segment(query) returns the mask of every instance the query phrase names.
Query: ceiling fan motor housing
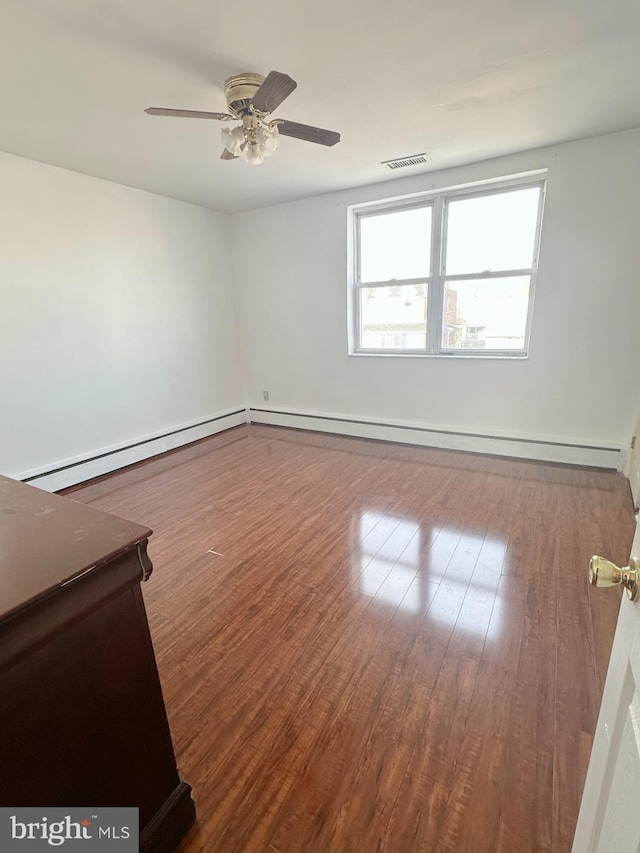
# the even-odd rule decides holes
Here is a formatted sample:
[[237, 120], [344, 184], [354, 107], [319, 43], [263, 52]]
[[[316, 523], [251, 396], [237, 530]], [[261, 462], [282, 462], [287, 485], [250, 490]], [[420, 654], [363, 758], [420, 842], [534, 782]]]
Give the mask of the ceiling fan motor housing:
[[246, 73], [235, 75], [227, 79], [224, 84], [225, 95], [229, 111], [233, 114], [239, 115], [249, 107], [256, 92], [263, 82], [265, 78], [261, 75], [252, 73]]

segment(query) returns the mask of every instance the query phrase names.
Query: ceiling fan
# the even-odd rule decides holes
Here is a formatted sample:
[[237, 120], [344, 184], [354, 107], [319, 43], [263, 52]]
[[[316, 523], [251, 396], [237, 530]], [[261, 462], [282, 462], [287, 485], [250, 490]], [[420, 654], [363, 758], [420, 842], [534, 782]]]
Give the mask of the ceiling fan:
[[272, 70], [266, 77], [253, 73], [238, 74], [227, 79], [223, 85], [229, 113], [223, 113], [150, 107], [145, 110], [146, 114], [240, 122], [234, 129], [222, 128], [223, 150], [221, 156], [222, 160], [242, 159], [251, 164], [263, 163], [278, 148], [280, 134], [331, 147], [340, 141], [340, 133], [282, 119], [269, 119], [270, 114], [297, 88], [297, 83], [288, 75]]

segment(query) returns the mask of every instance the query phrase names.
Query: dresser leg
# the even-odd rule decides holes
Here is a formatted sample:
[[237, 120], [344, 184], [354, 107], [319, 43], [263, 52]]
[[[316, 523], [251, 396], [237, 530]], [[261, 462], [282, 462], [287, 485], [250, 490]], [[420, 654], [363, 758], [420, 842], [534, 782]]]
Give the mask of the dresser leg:
[[154, 816], [141, 833], [139, 849], [143, 853], [168, 853], [174, 851], [196, 818], [195, 805], [191, 797], [191, 786], [181, 781]]

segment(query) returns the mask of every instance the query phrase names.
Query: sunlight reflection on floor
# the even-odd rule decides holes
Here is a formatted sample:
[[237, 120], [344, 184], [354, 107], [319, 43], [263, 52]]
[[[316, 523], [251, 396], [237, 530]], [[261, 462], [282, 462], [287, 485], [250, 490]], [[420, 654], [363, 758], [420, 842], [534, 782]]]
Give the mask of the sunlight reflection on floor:
[[414, 518], [389, 515], [381, 511], [365, 510], [355, 517], [352, 528], [355, 540], [350, 560], [350, 571], [354, 588], [382, 603], [397, 607], [400, 611], [422, 617], [426, 614], [425, 623], [454, 626], [471, 634], [499, 636], [502, 617], [502, 604], [499, 593], [499, 582], [509, 540], [495, 533], [464, 532], [454, 527], [427, 525]]

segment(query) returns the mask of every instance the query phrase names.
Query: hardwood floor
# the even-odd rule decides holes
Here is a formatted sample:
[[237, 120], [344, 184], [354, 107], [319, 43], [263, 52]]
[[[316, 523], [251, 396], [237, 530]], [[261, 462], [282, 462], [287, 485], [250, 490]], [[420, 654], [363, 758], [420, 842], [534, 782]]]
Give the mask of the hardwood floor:
[[635, 527], [628, 485], [620, 474], [381, 443], [253, 425], [236, 429], [70, 491], [71, 497], [155, 528], [149, 550], [156, 569], [144, 591], [180, 772], [193, 786], [199, 821], [181, 847], [182, 853], [560, 853], [570, 850], [619, 604], [615, 591], [591, 591], [586, 582], [587, 559], [596, 552], [624, 565]]

